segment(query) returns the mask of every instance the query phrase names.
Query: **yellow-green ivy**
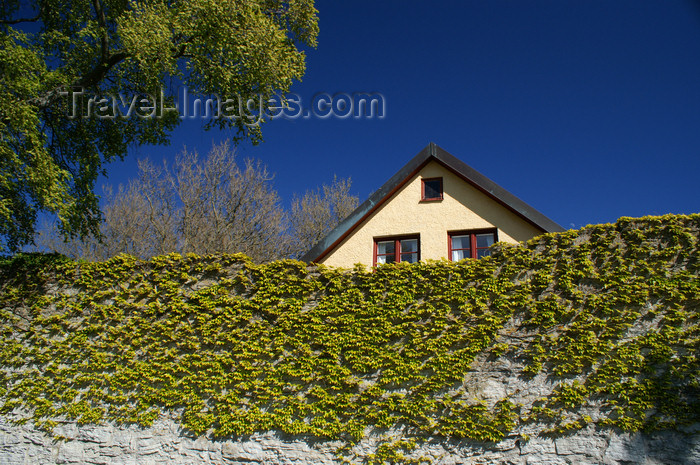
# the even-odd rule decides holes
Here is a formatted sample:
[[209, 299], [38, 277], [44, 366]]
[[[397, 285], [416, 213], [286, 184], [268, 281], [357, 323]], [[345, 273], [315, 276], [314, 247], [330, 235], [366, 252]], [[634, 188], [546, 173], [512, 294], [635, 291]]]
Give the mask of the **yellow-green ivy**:
[[[637, 218], [539, 237], [522, 246], [498, 245], [490, 258], [452, 263], [443, 261], [338, 270], [286, 260], [257, 266], [241, 255], [208, 256], [168, 255], [145, 261], [122, 255], [103, 263], [81, 263], [50, 255], [17, 255], [0, 262], [0, 411], [49, 431], [66, 418], [82, 424], [110, 421], [148, 426], [163, 413], [176, 414], [183, 427], [195, 434], [222, 438], [269, 430], [354, 444], [370, 430], [401, 431], [402, 440], [386, 440], [364, 462], [426, 463], [406, 457], [424, 437], [447, 437], [496, 442], [529, 423], [546, 424], [545, 434], [565, 434], [592, 425], [629, 431], [676, 428], [700, 419], [700, 290], [699, 215]], [[500, 357], [522, 366], [524, 378], [547, 375], [555, 390], [532, 405], [517, 405], [508, 397], [491, 405], [479, 400], [464, 381], [477, 359]], [[350, 447], [339, 448], [339, 456], [348, 458]]]

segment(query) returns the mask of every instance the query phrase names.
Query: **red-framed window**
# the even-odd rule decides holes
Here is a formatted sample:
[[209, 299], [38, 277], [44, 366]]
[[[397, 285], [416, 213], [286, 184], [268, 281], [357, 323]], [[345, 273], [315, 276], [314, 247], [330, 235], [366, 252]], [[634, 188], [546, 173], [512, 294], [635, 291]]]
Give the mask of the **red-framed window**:
[[421, 201], [428, 201], [443, 200], [443, 181], [442, 177], [437, 177], [435, 178], [424, 178], [420, 181], [422, 181], [421, 196]]
[[449, 256], [451, 261], [458, 261], [467, 258], [481, 258], [490, 255], [490, 246], [497, 242], [497, 229], [489, 229], [487, 230], [453, 231], [448, 233], [448, 238]]
[[373, 265], [398, 262], [404, 262], [415, 263], [420, 260], [420, 240], [418, 235], [412, 235], [408, 236], [400, 236], [379, 238], [375, 238], [374, 243]]

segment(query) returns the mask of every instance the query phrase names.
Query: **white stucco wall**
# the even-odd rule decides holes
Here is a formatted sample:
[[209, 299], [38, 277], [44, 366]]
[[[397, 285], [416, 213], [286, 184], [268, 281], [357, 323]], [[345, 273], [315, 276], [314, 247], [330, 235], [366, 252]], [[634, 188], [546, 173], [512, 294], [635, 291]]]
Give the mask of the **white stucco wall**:
[[[497, 228], [499, 241], [515, 243], [540, 235], [542, 231], [483, 193], [437, 162], [431, 161], [347, 237], [330, 253], [318, 262], [331, 266], [350, 268], [357, 263], [372, 265], [374, 238], [386, 236], [420, 234], [421, 259], [439, 259], [448, 257], [448, 231], [490, 228]], [[421, 178], [443, 177], [444, 200], [421, 202]]]

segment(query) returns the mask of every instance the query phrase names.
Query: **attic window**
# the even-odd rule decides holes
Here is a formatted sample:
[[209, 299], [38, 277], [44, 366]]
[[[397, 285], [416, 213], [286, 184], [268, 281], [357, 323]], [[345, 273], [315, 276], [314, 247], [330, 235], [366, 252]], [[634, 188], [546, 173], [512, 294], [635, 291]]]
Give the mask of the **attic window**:
[[422, 179], [422, 194], [421, 201], [428, 201], [443, 200], [443, 181], [441, 177], [435, 178], [426, 178]]

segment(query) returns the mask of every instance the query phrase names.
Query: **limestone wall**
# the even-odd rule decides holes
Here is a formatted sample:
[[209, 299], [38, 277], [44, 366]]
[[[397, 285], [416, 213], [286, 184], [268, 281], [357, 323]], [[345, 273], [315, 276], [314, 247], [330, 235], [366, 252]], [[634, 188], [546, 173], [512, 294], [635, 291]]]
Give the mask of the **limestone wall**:
[[[55, 440], [27, 425], [17, 426], [9, 424], [5, 418], [0, 418], [0, 464], [11, 465], [55, 464], [172, 465], [209, 464], [340, 464], [333, 454], [337, 444], [284, 437], [272, 433], [258, 434], [237, 440], [213, 441], [203, 438], [189, 438], [182, 434], [175, 422], [161, 419], [153, 427], [145, 429], [133, 426], [78, 426], [70, 423], [59, 426], [55, 431], [69, 438], [64, 442]], [[571, 436], [553, 439], [535, 438], [525, 441], [521, 438], [509, 438], [493, 446], [466, 441], [451, 442], [427, 441], [410, 456], [430, 458], [434, 464], [506, 464], [515, 465], [546, 464], [595, 464], [618, 465], [641, 464], [700, 464], [700, 423], [694, 432], [671, 432], [623, 434], [587, 430]], [[371, 435], [356, 446], [356, 452], [362, 455], [369, 453], [376, 437]]]
[[48, 257], [18, 256], [0, 266], [0, 464], [84, 463], [89, 464], [385, 464], [700, 464], [700, 339], [700, 216], [635, 219], [542, 237], [520, 247], [502, 246], [489, 259], [454, 264], [441, 262], [346, 272], [289, 261], [257, 265], [240, 256], [163, 256], [145, 262], [122, 255], [104, 263], [75, 263]]

